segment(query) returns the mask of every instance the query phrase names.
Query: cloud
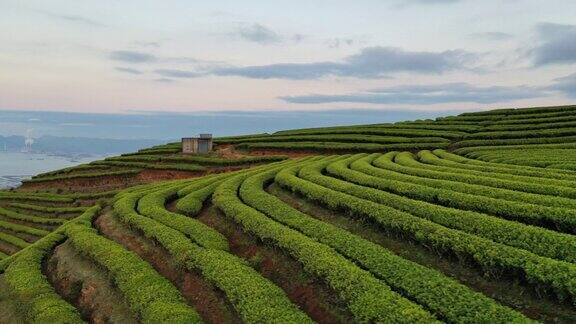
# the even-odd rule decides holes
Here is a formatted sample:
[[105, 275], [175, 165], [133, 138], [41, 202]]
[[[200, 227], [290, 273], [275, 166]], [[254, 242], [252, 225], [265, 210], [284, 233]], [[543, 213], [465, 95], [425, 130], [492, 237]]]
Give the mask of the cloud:
[[243, 25], [239, 27], [236, 33], [239, 37], [247, 41], [254, 42], [261, 44], [266, 45], [274, 43], [280, 43], [284, 38], [272, 30], [258, 23], [248, 25]]
[[409, 4], [424, 4], [428, 5], [429, 4], [446, 4], [455, 3], [463, 1], [464, 0], [402, 0], [401, 2]]
[[72, 23], [80, 24], [93, 27], [106, 27], [106, 25], [102, 23], [92, 19], [77, 15], [59, 14], [47, 11], [41, 10], [32, 10], [35, 12], [48, 17]]
[[470, 37], [477, 39], [496, 41], [500, 41], [512, 39], [514, 36], [510, 34], [502, 32], [482, 32], [480, 33], [476, 33], [470, 34]]
[[463, 1], [465, 0], [398, 0], [395, 5], [394, 7], [400, 9], [413, 5], [438, 5], [449, 4], [458, 3]]
[[476, 86], [466, 83], [446, 83], [448, 84], [430, 85], [404, 85], [366, 91], [367, 92], [339, 95], [327, 95], [315, 94], [299, 96], [289, 96], [278, 98], [290, 103], [303, 104], [348, 103], [389, 104], [402, 104], [425, 105], [448, 103], [466, 102], [486, 104], [490, 104], [521, 99], [528, 99], [542, 97], [548, 94], [546, 89], [525, 86], [511, 87], [500, 86], [482, 87]]
[[56, 15], [56, 17], [61, 18], [59, 19], [65, 20], [70, 22], [79, 23], [95, 27], [105, 27], [106, 25], [88, 18], [76, 15]]
[[181, 70], [173, 69], [158, 69], [154, 71], [154, 72], [164, 77], [171, 78], [194, 78], [206, 75], [205, 73], [201, 73], [197, 72]]
[[426, 73], [441, 73], [458, 69], [467, 69], [466, 65], [476, 60], [476, 55], [462, 50], [452, 50], [441, 52], [413, 52], [391, 47], [371, 47], [363, 49], [360, 53], [346, 57], [340, 62], [333, 62], [329, 61], [308, 63], [286, 63], [257, 66], [217, 68], [211, 74], [226, 76], [238, 76], [259, 79], [290, 79], [294, 80], [311, 79], [316, 79], [327, 76], [335, 76], [365, 78], [378, 78], [387, 77], [390, 73], [403, 72]]
[[117, 67], [114, 69], [120, 72], [131, 74], [140, 75], [138, 74], [143, 74], [143, 72], [139, 70], [131, 68], [123, 67]]
[[159, 59], [154, 55], [142, 52], [131, 51], [123, 50], [115, 51], [110, 53], [110, 57], [112, 60], [129, 63], [146, 63], [155, 62]]
[[576, 73], [573, 73], [573, 74], [563, 77], [555, 79], [555, 83], [549, 87], [549, 89], [558, 91], [562, 92], [568, 96], [568, 97], [576, 99]]
[[112, 60], [121, 62], [126, 63], [154, 63], [189, 64], [202, 64], [206, 66], [206, 67], [222, 65], [222, 62], [217, 61], [203, 60], [198, 59], [189, 57], [159, 57], [153, 54], [145, 52], [139, 51], [123, 50], [111, 51], [108, 57]]
[[554, 64], [567, 64], [576, 63], [576, 25], [568, 25], [548, 23], [538, 24], [537, 31], [540, 41], [539, 45], [532, 49], [531, 53], [533, 58], [534, 66], [540, 66]]
[[214, 71], [211, 73], [222, 76], [237, 76], [256, 79], [290, 79], [294, 80], [315, 79], [331, 74], [337, 74], [340, 67], [340, 63], [326, 62], [320, 62], [316, 63], [301, 64], [285, 63], [260, 66], [235, 67], [221, 68]]
[[145, 47], [159, 48], [161, 45], [162, 44], [158, 41], [137, 41], [133, 43], [138, 46]]
[[154, 80], [155, 82], [162, 83], [172, 83], [176, 82], [175, 80], [168, 78], [158, 78]]
[[339, 48], [345, 46], [351, 46], [356, 44], [357, 42], [355, 39], [351, 38], [343, 38], [337, 37], [335, 38], [331, 38], [326, 41], [326, 45], [330, 48]]

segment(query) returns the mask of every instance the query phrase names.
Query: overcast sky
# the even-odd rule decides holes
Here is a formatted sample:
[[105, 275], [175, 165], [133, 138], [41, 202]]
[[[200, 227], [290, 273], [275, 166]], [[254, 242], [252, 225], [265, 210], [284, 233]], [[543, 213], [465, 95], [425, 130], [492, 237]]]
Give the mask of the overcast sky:
[[324, 0], [261, 1], [117, 0], [79, 1], [1, 0], [0, 5], [0, 109], [90, 112], [170, 111], [175, 112], [250, 110], [371, 109], [443, 111], [482, 109], [498, 107], [567, 104], [576, 102], [576, 0], [358, 0], [354, 1]]

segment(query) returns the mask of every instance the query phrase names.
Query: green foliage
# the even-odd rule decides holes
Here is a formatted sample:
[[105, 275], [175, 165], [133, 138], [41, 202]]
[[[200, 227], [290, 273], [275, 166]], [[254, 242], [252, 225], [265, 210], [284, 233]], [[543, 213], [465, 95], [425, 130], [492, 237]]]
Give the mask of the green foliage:
[[310, 322], [309, 318], [290, 302], [282, 290], [266, 279], [262, 277], [240, 259], [222, 250], [208, 249], [203, 248], [193, 243], [179, 231], [136, 213], [134, 209], [143, 193], [125, 194], [114, 203], [114, 211], [122, 221], [139, 230], [147, 237], [156, 241], [174, 256], [177, 263], [192, 271], [200, 271], [204, 277], [224, 292], [242, 318], [247, 322], [264, 322], [271, 321], [279, 323], [293, 322], [302, 323]]
[[[484, 214], [439, 206], [424, 201], [437, 202], [451, 199], [451, 193], [439, 191], [435, 188], [430, 188], [392, 180], [384, 173], [369, 165], [375, 156], [358, 159], [355, 157], [328, 165], [327, 171], [345, 180], [346, 182], [322, 176], [318, 173], [314, 178], [315, 182], [322, 184], [341, 187], [346, 186], [355, 196], [377, 202], [448, 227], [460, 230], [490, 239], [494, 241], [521, 248], [543, 256], [574, 262], [576, 261], [576, 237], [541, 228], [510, 221]], [[347, 182], [359, 184], [366, 187], [351, 186]], [[408, 197], [415, 197], [425, 201], [415, 200]], [[347, 168], [351, 164], [353, 171]], [[377, 188], [377, 190], [365, 187]]]
[[57, 207], [37, 205], [32, 204], [20, 203], [12, 203], [8, 206], [20, 209], [38, 212], [50, 214], [56, 214], [81, 213], [85, 211], [89, 208], [87, 207]]
[[16, 300], [27, 322], [32, 323], [83, 323], [78, 311], [59, 296], [42, 272], [42, 262], [54, 247], [65, 239], [64, 231], [67, 226], [71, 226], [78, 223], [88, 222], [101, 210], [98, 205], [87, 210], [78, 218], [60, 229], [53, 232], [16, 254], [1, 261], [0, 270], [5, 271], [4, 278], [10, 290], [9, 292]]
[[450, 207], [481, 212], [530, 224], [535, 224], [568, 232], [572, 232], [576, 214], [573, 200], [560, 197], [544, 196], [496, 188], [438, 179], [431, 179], [420, 176], [418, 169], [410, 169], [392, 162], [394, 153], [389, 153], [373, 160], [371, 166], [360, 161], [351, 165], [355, 169], [374, 176], [382, 178], [379, 182], [380, 188], [404, 196]]
[[240, 175], [227, 180], [215, 190], [213, 200], [215, 205], [227, 215], [242, 225], [245, 230], [254, 234], [266, 241], [270, 240], [288, 252], [300, 261], [306, 270], [326, 280], [330, 285], [347, 303], [350, 310], [359, 322], [433, 322], [433, 316], [417, 305], [410, 302], [391, 290], [388, 286], [374, 278], [370, 273], [359, 268], [327, 246], [317, 242], [298, 232], [271, 220], [258, 211], [243, 204], [237, 195], [238, 190], [247, 175]]
[[74, 199], [67, 197], [63, 197], [58, 195], [46, 193], [38, 193], [40, 194], [32, 193], [16, 192], [0, 191], [0, 200], [26, 201], [42, 202], [57, 203], [70, 203], [74, 201]]
[[142, 162], [131, 162], [123, 161], [107, 160], [102, 161], [97, 161], [92, 163], [102, 165], [104, 165], [133, 168], [149, 169], [166, 170], [189, 171], [201, 171], [205, 170], [205, 167], [199, 165], [191, 164], [183, 164], [185, 163], [177, 164], [158, 164]]
[[8, 243], [14, 246], [22, 249], [26, 247], [30, 244], [29, 243], [18, 237], [6, 233], [0, 232], [0, 241], [3, 241]]
[[110, 273], [111, 277], [121, 293], [125, 296], [131, 309], [140, 316], [143, 323], [173, 322], [182, 323], [202, 323], [201, 318], [192, 308], [188, 307], [178, 291], [171, 283], [156, 272], [150, 265], [135, 254], [127, 250], [122, 246], [97, 234], [92, 228], [80, 225], [67, 226], [65, 231], [71, 243], [76, 249], [96, 262]]
[[386, 144], [358, 143], [321, 142], [268, 142], [266, 143], [243, 143], [238, 145], [237, 148], [252, 149], [277, 149], [298, 150], [327, 151], [372, 152], [398, 150], [414, 150], [427, 149], [444, 148], [448, 146], [448, 143], [444, 142], [432, 143], [408, 143]]
[[448, 139], [458, 139], [465, 135], [465, 132], [459, 132], [440, 130], [433, 130], [404, 128], [370, 127], [360, 126], [350, 127], [335, 127], [317, 128], [282, 131], [274, 133], [274, 135], [289, 135], [332, 134], [351, 134], [370, 135], [393, 136], [422, 137], [440, 137]]
[[140, 214], [151, 218], [165, 225], [180, 231], [185, 234], [198, 244], [206, 248], [225, 250], [229, 249], [227, 240], [223, 235], [208, 226], [197, 220], [177, 213], [171, 212], [165, 209], [165, 205], [169, 198], [176, 196], [179, 186], [175, 187], [169, 187], [146, 195], [139, 200], [137, 209]]
[[439, 165], [457, 167], [463, 169], [467, 169], [486, 172], [499, 173], [504, 173], [527, 176], [533, 177], [546, 178], [565, 180], [576, 182], [576, 173], [572, 174], [564, 172], [559, 172], [555, 170], [547, 170], [540, 168], [534, 168], [523, 166], [515, 166], [489, 163], [473, 159], [471, 159], [450, 153], [444, 150], [439, 149], [433, 151], [433, 154], [441, 159], [431, 159], [426, 163], [430, 163]]
[[22, 225], [4, 221], [0, 220], [0, 229], [6, 229], [15, 232], [20, 233], [24, 233], [41, 237], [46, 235], [50, 233], [49, 232], [44, 230], [34, 228]]
[[82, 164], [77, 166], [61, 169], [54, 171], [39, 174], [32, 177], [33, 179], [37, 178], [54, 176], [58, 175], [67, 174], [74, 172], [81, 171], [85, 171], [87, 170], [92, 171], [97, 169], [100, 170], [105, 169], [109, 169], [110, 167], [109, 166], [101, 165], [86, 164]]
[[29, 215], [20, 213], [0, 207], [0, 216], [2, 216], [13, 220], [22, 221], [38, 224], [49, 225], [60, 225], [67, 221], [66, 219], [52, 218], [48, 218], [36, 216]]
[[103, 177], [112, 176], [130, 177], [137, 174], [142, 170], [136, 169], [127, 170], [104, 172], [86, 173], [66, 175], [59, 175], [43, 177], [39, 178], [35, 178], [22, 181], [25, 183], [33, 183], [51, 181], [61, 180], [78, 179], [87, 179]]
[[[472, 290], [445, 276], [440, 273], [397, 256], [380, 246], [327, 223], [315, 219], [292, 208], [277, 198], [264, 191], [264, 187], [278, 172], [274, 170], [253, 176], [244, 181], [239, 192], [241, 198], [249, 205], [279, 222], [297, 230], [310, 237], [333, 248], [344, 256], [352, 260], [373, 273], [390, 285], [396, 291], [401, 291], [409, 298], [416, 301], [431, 310], [441, 318], [453, 322], [499, 322], [522, 321], [528, 320], [521, 315]], [[283, 169], [277, 176], [296, 183], [304, 181], [294, 176], [304, 164], [300, 164], [296, 166]], [[443, 286], [442, 290], [436, 289]]]
[[[292, 185], [278, 177], [276, 180], [309, 198], [320, 202], [333, 209], [345, 210], [358, 216], [373, 220], [385, 229], [405, 235], [422, 244], [457, 255], [466, 256], [488, 271], [500, 270], [526, 278], [529, 282], [548, 288], [556, 293], [559, 298], [568, 298], [573, 299], [576, 295], [576, 266], [570, 263], [542, 257], [521, 249], [494, 242], [481, 237], [445, 227], [428, 220], [417, 217], [405, 212], [394, 209], [354, 195], [358, 186], [349, 183], [344, 186], [326, 187], [310, 182], [305, 185]], [[303, 178], [310, 181], [318, 176], [318, 171], [304, 169], [298, 174]]]
[[542, 179], [538, 183], [534, 183], [534, 178], [512, 175], [506, 175], [481, 172], [456, 168], [444, 167], [427, 164], [425, 165], [416, 161], [411, 153], [407, 152], [403, 152], [394, 156], [394, 162], [405, 167], [402, 169], [409, 173], [423, 177], [447, 180], [512, 190], [550, 196], [570, 198], [576, 198], [576, 188], [559, 185], [563, 183], [562, 180]]
[[236, 144], [241, 143], [253, 143], [276, 142], [341, 142], [370, 143], [382, 144], [403, 143], [425, 143], [448, 142], [449, 140], [439, 137], [394, 137], [388, 136], [366, 135], [340, 134], [326, 134], [324, 135], [272, 135], [264, 137], [243, 138], [237, 139], [232, 138], [222, 142], [225, 143], [232, 143]]
[[42, 272], [42, 261], [51, 248], [63, 240], [64, 236], [58, 233], [45, 238], [37, 243], [32, 247], [20, 253], [8, 267], [5, 272], [4, 277], [9, 287], [11, 295], [18, 301], [23, 314], [27, 322], [32, 323], [46, 323], [50, 322], [69, 323], [83, 323], [79, 313], [76, 309], [61, 298], [55, 291]]

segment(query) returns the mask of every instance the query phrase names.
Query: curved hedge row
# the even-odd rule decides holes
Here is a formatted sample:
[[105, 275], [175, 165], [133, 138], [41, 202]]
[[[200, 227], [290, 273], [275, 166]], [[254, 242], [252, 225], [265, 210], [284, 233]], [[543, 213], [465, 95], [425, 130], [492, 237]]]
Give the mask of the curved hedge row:
[[576, 128], [562, 128], [560, 129], [530, 130], [531, 131], [502, 131], [484, 132], [480, 132], [469, 134], [463, 137], [465, 140], [472, 139], [502, 139], [525, 138], [538, 138], [551, 137], [572, 136], [576, 135]]
[[[277, 198], [264, 191], [264, 186], [275, 178], [296, 183], [303, 181], [294, 176], [304, 164], [300, 164], [294, 167], [284, 168], [280, 172], [274, 171], [265, 172], [250, 177], [243, 182], [239, 192], [240, 197], [249, 205], [279, 222], [293, 228], [314, 239], [333, 248], [341, 254], [357, 263], [383, 280], [395, 290], [425, 307], [441, 318], [453, 322], [508, 322], [522, 319], [526, 320], [523, 316], [464, 286], [440, 273], [397, 256], [379, 245], [375, 244], [338, 227], [315, 219], [289, 206]], [[437, 287], [444, 287], [440, 291]]]
[[[419, 190], [399, 190], [406, 186], [392, 187], [400, 191], [396, 193], [419, 199], [427, 199], [435, 203], [451, 207], [482, 212], [530, 224], [535, 224], [564, 231], [574, 231], [575, 213], [573, 207], [563, 208], [558, 207], [560, 200], [555, 197], [544, 196], [542, 200], [536, 195], [509, 190], [473, 185], [452, 181], [422, 178], [416, 175], [402, 174], [396, 164], [391, 161], [391, 154], [387, 154], [376, 159], [371, 163], [378, 168], [371, 167], [361, 170], [375, 176], [421, 185]], [[569, 204], [573, 202], [568, 200]]]
[[396, 143], [420, 143], [449, 142], [449, 140], [441, 137], [395, 137], [389, 136], [367, 135], [335, 134], [326, 134], [324, 135], [272, 135], [264, 137], [257, 137], [246, 139], [231, 139], [226, 141], [225, 143], [235, 144], [244, 143], [284, 142], [340, 142], [345, 143], [349, 142], [362, 143], [389, 144]]
[[86, 179], [103, 177], [112, 176], [121, 176], [125, 177], [137, 175], [141, 170], [139, 169], [133, 169], [131, 170], [126, 170], [105, 172], [87, 173], [67, 175], [55, 176], [50, 176], [38, 178], [23, 180], [24, 183], [33, 183], [51, 181], [61, 180], [80, 179]]
[[500, 150], [505, 151], [524, 150], [543, 149], [576, 149], [576, 143], [559, 143], [555, 144], [546, 144], [524, 145], [513, 145], [491, 146], [487, 146], [467, 147], [461, 148], [454, 150], [454, 153], [462, 155], [467, 155], [476, 151], [496, 151]]
[[189, 162], [194, 162], [202, 165], [217, 166], [236, 166], [248, 164], [266, 163], [282, 161], [288, 158], [286, 156], [276, 155], [270, 156], [248, 156], [232, 159], [219, 158], [199, 156], [173, 156], [161, 157], [161, 161]]
[[188, 238], [178, 231], [139, 214], [134, 211], [141, 194], [125, 194], [114, 203], [115, 214], [125, 223], [139, 230], [147, 237], [156, 241], [168, 251], [181, 266], [192, 271], [200, 271], [204, 278], [211, 282], [224, 292], [229, 300], [244, 320], [248, 322], [263, 322], [272, 319], [279, 323], [288, 322], [309, 323], [310, 319], [288, 300], [284, 292], [247, 265], [240, 259], [222, 250], [208, 249], [202, 248], [191, 242]]
[[285, 135], [324, 134], [351, 134], [374, 135], [400, 136], [415, 137], [440, 137], [450, 139], [459, 139], [468, 133], [461, 132], [434, 130], [407, 129], [397, 128], [383, 128], [359, 126], [357, 127], [343, 127], [323, 128], [282, 131], [274, 133], [274, 135]]
[[576, 114], [567, 114], [569, 115], [553, 116], [548, 116], [548, 117], [540, 115], [541, 116], [525, 119], [512, 119], [498, 120], [491, 122], [488, 126], [494, 126], [496, 127], [501, 125], [504, 126], [510, 126], [522, 124], [523, 125], [534, 125], [550, 123], [567, 122], [576, 121]]
[[37, 224], [50, 225], [60, 225], [66, 222], [66, 219], [54, 218], [48, 218], [36, 216], [28, 215], [16, 212], [0, 207], [0, 216], [15, 220], [33, 223]]
[[[405, 235], [422, 244], [462, 256], [468, 256], [487, 271], [502, 270], [509, 274], [515, 274], [538, 286], [547, 288], [556, 293], [559, 298], [569, 298], [573, 301], [576, 296], [576, 265], [570, 263], [542, 257], [527, 251], [491, 241], [477, 236], [444, 227], [440, 225], [371, 201], [357, 197], [346, 191], [356, 185], [349, 184], [341, 188], [335, 189], [324, 187], [310, 182], [305, 186], [291, 186], [287, 183], [283, 183], [298, 192], [333, 209], [345, 210], [352, 213], [374, 221], [384, 228]], [[298, 175], [303, 179], [312, 180], [319, 171], [303, 168]]]
[[576, 173], [572, 174], [564, 172], [559, 172], [552, 170], [545, 170], [540, 168], [536, 168], [513, 166], [487, 162], [467, 158], [459, 155], [453, 154], [441, 149], [436, 149], [432, 153], [441, 159], [430, 161], [435, 164], [437, 163], [444, 166], [450, 166], [485, 172], [506, 173], [518, 175], [565, 180], [576, 182]]
[[411, 172], [419, 176], [424, 177], [462, 182], [481, 185], [490, 187], [508, 189], [518, 191], [544, 195], [548, 196], [570, 198], [576, 198], [576, 188], [545, 184], [546, 182], [561, 182], [561, 180], [544, 179], [540, 180], [545, 183], [541, 184], [534, 183], [534, 178], [511, 175], [504, 175], [465, 170], [455, 168], [441, 167], [427, 164], [423, 164], [416, 161], [411, 153], [407, 152], [398, 153], [393, 160], [398, 164], [405, 167], [406, 172]]
[[459, 141], [452, 144], [453, 148], [473, 147], [482, 146], [489, 146], [512, 145], [519, 145], [540, 144], [544, 144], [567, 143], [576, 142], [576, 136], [561, 136], [559, 137], [541, 137], [531, 138], [509, 139], [489, 139], [467, 140]]
[[13, 232], [20, 233], [24, 233], [40, 237], [44, 236], [50, 233], [50, 232], [43, 230], [26, 226], [0, 220], [0, 229], [5, 229]]
[[323, 142], [296, 142], [292, 143], [288, 142], [269, 142], [265, 143], [242, 143], [236, 146], [242, 149], [276, 149], [299, 150], [329, 151], [372, 152], [396, 150], [416, 150], [427, 149], [444, 148], [448, 146], [448, 142], [428, 143], [408, 143], [386, 144], [356, 143]]
[[32, 204], [20, 203], [10, 203], [9, 206], [20, 209], [44, 213], [49, 214], [61, 214], [78, 213], [82, 213], [90, 207], [57, 207], [37, 205]]
[[563, 106], [542, 107], [520, 108], [512, 108], [496, 109], [487, 111], [475, 112], [463, 113], [458, 116], [474, 116], [497, 115], [520, 115], [531, 114], [552, 113], [556, 113], [569, 112], [576, 113], [576, 105], [565, 105]]
[[421, 163], [415, 162], [410, 163], [410, 166], [428, 168], [435, 171], [454, 173], [458, 173], [483, 177], [492, 177], [505, 180], [524, 182], [531, 184], [536, 182], [540, 185], [544, 185], [566, 187], [570, 189], [576, 188], [576, 181], [565, 179], [549, 179], [536, 175], [532, 175], [528, 176], [524, 175], [517, 175], [513, 174], [488, 172], [483, 171], [471, 170], [453, 164], [449, 165], [439, 162], [442, 160], [428, 150], [424, 150], [417, 153], [416, 156]]
[[175, 229], [183, 233], [203, 247], [224, 250], [229, 250], [228, 242], [224, 236], [208, 226], [197, 220], [177, 213], [171, 212], [165, 209], [165, 205], [168, 200], [176, 195], [179, 188], [178, 187], [169, 188], [153, 192], [146, 195], [141, 198], [138, 203], [137, 209], [140, 214], [151, 218], [165, 225]]
[[[64, 231], [68, 224], [53, 232], [21, 251], [7, 259], [0, 261], [0, 272], [5, 271], [4, 278], [8, 286], [10, 295], [17, 301], [19, 307], [27, 322], [34, 323], [83, 323], [79, 312], [58, 295], [42, 271], [42, 263], [52, 249], [65, 239]], [[90, 223], [91, 219], [99, 212], [100, 206], [94, 206], [87, 210], [80, 216], [69, 223], [70, 225], [85, 222]]]
[[[434, 222], [447, 227], [464, 231], [504, 244], [521, 248], [539, 255], [571, 262], [576, 262], [576, 237], [537, 227], [502, 219], [481, 213], [461, 210], [441, 206], [428, 202], [434, 202], [434, 196], [439, 200], [449, 200], [450, 196], [439, 194], [424, 187], [390, 180], [386, 177], [370, 175], [375, 173], [369, 162], [375, 157], [369, 157], [362, 159], [353, 159], [331, 164], [326, 167], [328, 172], [349, 182], [362, 185], [353, 187], [355, 196], [382, 204]], [[346, 186], [345, 182], [326, 177], [321, 184]], [[402, 195], [407, 192], [413, 192], [407, 197], [417, 197], [425, 201], [419, 201], [408, 198]], [[315, 181], [321, 181], [320, 175], [316, 175]], [[347, 167], [352, 164], [352, 170]]]
[[103, 169], [107, 169], [111, 168], [109, 166], [101, 165], [100, 166], [91, 164], [81, 164], [83, 165], [79, 165], [67, 168], [61, 169], [55, 171], [47, 172], [36, 175], [32, 177], [33, 179], [37, 178], [53, 176], [64, 174], [67, 174], [73, 172], [86, 170]]
[[485, 196], [505, 200], [522, 202], [528, 204], [532, 204], [559, 208], [576, 208], [576, 202], [568, 198], [537, 194], [512, 190], [472, 183], [462, 182], [457, 178], [451, 178], [449, 174], [439, 178], [436, 173], [430, 173], [429, 170], [405, 166], [394, 162], [397, 152], [391, 152], [382, 155], [373, 161], [373, 165], [379, 168], [393, 171], [393, 173], [388, 172], [387, 175], [396, 179], [426, 185], [440, 189], [444, 189], [481, 196]]
[[543, 119], [536, 122], [532, 119], [530, 123], [515, 124], [495, 124], [486, 126], [481, 130], [488, 131], [511, 131], [530, 130], [553, 129], [561, 128], [576, 127], [576, 115], [568, 117], [562, 117], [561, 121], [554, 122], [550, 122], [549, 119]]
[[140, 318], [143, 323], [175, 322], [184, 323], [202, 323], [200, 316], [191, 308], [187, 305], [178, 291], [169, 281], [158, 274], [150, 265], [135, 254], [127, 250], [122, 246], [97, 234], [95, 230], [81, 225], [71, 225], [65, 230], [70, 242], [78, 251], [91, 259], [106, 270], [120, 291], [127, 300], [129, 306]]
[[62, 234], [58, 233], [44, 238], [29, 248], [20, 252], [5, 271], [4, 277], [10, 290], [9, 292], [17, 302], [20, 310], [27, 322], [32, 323], [84, 323], [75, 307], [69, 304], [58, 295], [50, 283], [42, 272], [42, 262], [50, 250], [65, 238]]
[[67, 197], [63, 197], [59, 195], [49, 194], [42, 194], [30, 193], [16, 192], [2, 191], [0, 194], [0, 200], [6, 200], [29, 201], [39, 202], [56, 203], [73, 203], [74, 199]]
[[[200, 184], [196, 187], [191, 187], [185, 188], [185, 191], [179, 191], [178, 194], [182, 198], [177, 201], [176, 207], [178, 211], [184, 214], [189, 215], [195, 215], [201, 210], [206, 199], [211, 196], [214, 191], [226, 178], [225, 177], [221, 177], [215, 180], [208, 184]], [[187, 194], [184, 192], [189, 192]]]
[[244, 205], [237, 195], [240, 186], [247, 176], [240, 175], [227, 180], [215, 190], [213, 200], [215, 205], [227, 215], [242, 225], [245, 230], [254, 234], [264, 240], [272, 240], [277, 245], [288, 252], [301, 262], [306, 270], [327, 281], [332, 288], [347, 302], [349, 308], [356, 320], [363, 322], [434, 322], [433, 316], [419, 306], [408, 301], [391, 291], [389, 287], [375, 278], [367, 272], [359, 268], [325, 245], [314, 241], [302, 234], [287, 227], [277, 223], [251, 207]]
[[24, 240], [20, 238], [6, 233], [0, 232], [0, 241], [3, 241], [8, 243], [16, 247], [21, 249], [25, 248], [31, 244], [29, 243]]
[[[92, 162], [97, 165], [104, 165], [122, 167], [132, 168], [147, 169], [170, 170], [185, 171], [201, 171], [205, 170], [205, 167], [199, 165], [182, 163], [178, 164], [158, 164], [142, 162], [133, 162], [110, 160], [105, 160], [101, 161]], [[115, 173], [114, 171], [109, 173]]]

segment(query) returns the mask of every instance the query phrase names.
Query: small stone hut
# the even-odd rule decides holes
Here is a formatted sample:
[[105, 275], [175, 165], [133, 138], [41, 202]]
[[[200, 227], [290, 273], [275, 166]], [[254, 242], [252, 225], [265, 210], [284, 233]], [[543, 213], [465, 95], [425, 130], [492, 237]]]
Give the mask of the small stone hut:
[[182, 153], [189, 154], [202, 154], [211, 152], [213, 148], [212, 134], [200, 134], [200, 136], [198, 137], [182, 138]]

